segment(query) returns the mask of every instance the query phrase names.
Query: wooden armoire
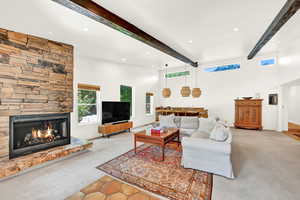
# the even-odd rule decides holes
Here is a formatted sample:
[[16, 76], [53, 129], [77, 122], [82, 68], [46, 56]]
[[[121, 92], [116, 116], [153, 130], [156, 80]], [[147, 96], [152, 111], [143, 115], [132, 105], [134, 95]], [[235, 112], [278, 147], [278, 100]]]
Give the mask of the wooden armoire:
[[235, 127], [239, 128], [252, 129], [257, 129], [262, 130], [262, 103], [263, 99], [252, 99], [250, 100], [235, 100]]

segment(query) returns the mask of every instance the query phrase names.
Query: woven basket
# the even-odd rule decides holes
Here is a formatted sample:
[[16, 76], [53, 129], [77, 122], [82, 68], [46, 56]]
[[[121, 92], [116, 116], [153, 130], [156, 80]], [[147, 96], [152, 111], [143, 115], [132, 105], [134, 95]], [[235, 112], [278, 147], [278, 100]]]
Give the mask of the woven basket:
[[181, 93], [182, 97], [189, 97], [191, 93], [191, 90], [189, 86], [183, 86], [181, 90]]
[[163, 97], [165, 98], [169, 98], [171, 96], [171, 92], [170, 88], [164, 88], [162, 92]]
[[193, 88], [192, 92], [192, 96], [195, 98], [199, 98], [201, 96], [202, 92], [200, 88]]

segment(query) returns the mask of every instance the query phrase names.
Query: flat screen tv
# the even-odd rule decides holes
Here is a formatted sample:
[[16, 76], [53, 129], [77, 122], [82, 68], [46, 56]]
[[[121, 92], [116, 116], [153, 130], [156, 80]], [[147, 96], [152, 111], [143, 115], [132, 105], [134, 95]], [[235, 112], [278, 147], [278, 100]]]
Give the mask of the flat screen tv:
[[109, 123], [111, 123], [123, 121], [128, 121], [130, 118], [130, 103], [128, 102], [117, 102], [107, 101], [103, 101], [102, 104], [102, 124]]

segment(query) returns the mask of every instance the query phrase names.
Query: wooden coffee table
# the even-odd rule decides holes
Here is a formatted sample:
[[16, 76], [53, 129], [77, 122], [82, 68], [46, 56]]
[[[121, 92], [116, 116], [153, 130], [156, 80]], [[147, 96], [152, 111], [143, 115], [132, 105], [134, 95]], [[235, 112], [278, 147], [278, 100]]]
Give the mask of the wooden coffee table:
[[164, 151], [165, 149], [166, 144], [172, 141], [177, 138], [178, 146], [180, 143], [180, 132], [178, 128], [168, 128], [165, 132], [160, 134], [161, 135], [156, 134], [148, 135], [146, 134], [146, 130], [141, 131], [134, 134], [134, 143], [135, 153], [137, 153], [136, 151], [137, 147], [136, 143], [139, 142], [147, 143], [156, 145], [161, 146], [162, 150], [162, 161], [164, 161], [165, 155]]

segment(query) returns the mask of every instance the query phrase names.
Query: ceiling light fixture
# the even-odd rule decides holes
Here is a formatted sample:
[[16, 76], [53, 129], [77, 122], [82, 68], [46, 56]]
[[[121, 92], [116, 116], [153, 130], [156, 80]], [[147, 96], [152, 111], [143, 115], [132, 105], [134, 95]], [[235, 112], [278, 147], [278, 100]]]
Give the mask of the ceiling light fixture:
[[165, 98], [169, 98], [171, 96], [171, 92], [170, 88], [167, 87], [168, 72], [167, 70], [168, 64], [166, 64], [165, 67], [166, 67], [165, 70], [165, 75], [164, 73], [165, 79], [165, 86], [163, 90], [162, 91], [162, 96]]
[[[187, 75], [185, 75], [185, 84], [181, 89], [181, 93], [182, 97], [189, 97], [191, 93], [191, 89], [190, 88], [187, 84]], [[185, 72], [187, 72], [187, 67], [185, 67]]]
[[126, 62], [128, 60], [125, 58], [120, 59], [123, 61], [121, 62]]
[[279, 60], [279, 64], [282, 65], [287, 65], [291, 63], [292, 61], [293, 60], [289, 57], [281, 57]]
[[195, 88], [192, 89], [192, 96], [195, 98], [199, 98], [201, 96], [202, 92], [200, 88], [196, 86], [199, 84], [197, 84], [198, 82], [198, 76], [197, 78], [198, 73], [195, 67], [194, 71], [195, 83]]
[[239, 27], [238, 29], [237, 27], [233, 29], [236, 33], [237, 32], [239, 31]]
[[86, 33], [89, 29], [85, 27], [85, 28], [83, 29]]
[[192, 44], [194, 42], [191, 40], [189, 40], [188, 43]]

